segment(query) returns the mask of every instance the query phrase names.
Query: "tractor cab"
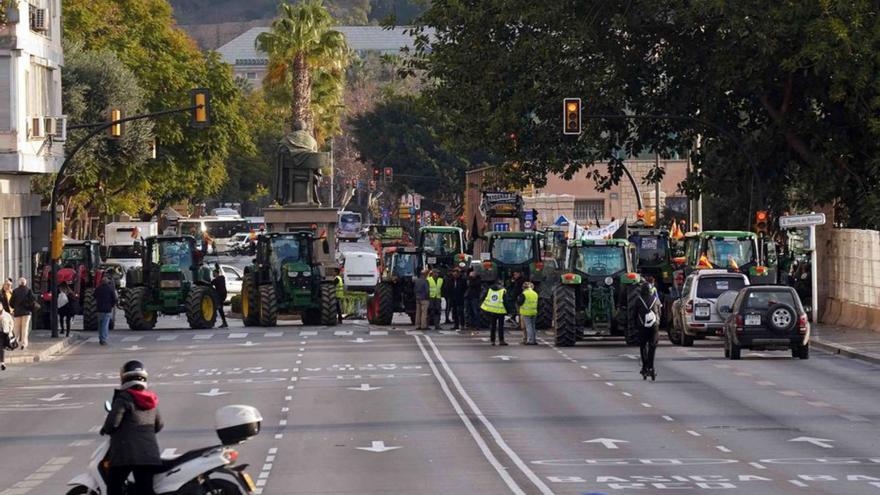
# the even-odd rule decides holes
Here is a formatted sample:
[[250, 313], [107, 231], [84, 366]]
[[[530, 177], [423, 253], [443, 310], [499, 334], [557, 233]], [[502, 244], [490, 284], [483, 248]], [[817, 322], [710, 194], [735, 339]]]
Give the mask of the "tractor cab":
[[514, 272], [520, 272], [528, 280], [539, 282], [543, 280], [545, 264], [541, 255], [543, 234], [532, 231], [524, 232], [491, 232], [486, 234], [489, 253], [481, 253], [482, 262], [479, 266], [479, 272], [481, 279], [485, 282], [492, 282], [499, 278], [504, 281], [508, 280]]
[[570, 241], [566, 261], [567, 275], [573, 274], [587, 279], [588, 282], [603, 285], [616, 285], [618, 277], [635, 272], [634, 262], [635, 254], [635, 248], [629, 241], [618, 239], [611, 240], [578, 240]]
[[313, 263], [312, 247], [314, 238], [314, 233], [307, 231], [286, 233], [273, 233], [259, 237], [257, 245], [257, 259], [266, 264], [270, 270], [273, 281], [282, 282], [300, 277], [307, 278], [314, 276], [320, 278], [320, 273], [314, 273], [313, 268], [317, 268], [317, 264]]
[[464, 254], [463, 231], [457, 227], [432, 226], [420, 228], [419, 249], [423, 257], [423, 263], [426, 267], [439, 269], [443, 275], [451, 268], [462, 263], [466, 266], [470, 261], [469, 256]]
[[673, 276], [673, 259], [669, 234], [665, 230], [630, 228], [628, 239], [636, 251], [636, 264], [639, 274], [653, 276], [657, 283], [658, 289], [664, 292], [666, 288], [672, 286]]
[[395, 247], [389, 254], [386, 267], [386, 274], [387, 278], [397, 280], [413, 279], [417, 277], [421, 269], [421, 260], [420, 251], [415, 247]]

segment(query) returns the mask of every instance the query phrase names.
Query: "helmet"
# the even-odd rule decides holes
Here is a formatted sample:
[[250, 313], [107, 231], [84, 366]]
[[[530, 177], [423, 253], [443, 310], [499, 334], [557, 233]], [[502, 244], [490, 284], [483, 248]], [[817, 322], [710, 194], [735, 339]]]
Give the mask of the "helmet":
[[132, 360], [124, 364], [120, 371], [121, 382], [123, 383], [135, 381], [146, 382], [148, 377], [147, 371], [144, 365], [140, 361]]

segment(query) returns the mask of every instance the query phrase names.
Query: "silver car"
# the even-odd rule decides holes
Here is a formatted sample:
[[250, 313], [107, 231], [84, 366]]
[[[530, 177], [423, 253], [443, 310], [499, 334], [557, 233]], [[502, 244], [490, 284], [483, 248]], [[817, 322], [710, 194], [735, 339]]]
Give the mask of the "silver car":
[[672, 321], [668, 332], [669, 340], [675, 345], [692, 346], [695, 338], [701, 338], [707, 335], [722, 335], [724, 322], [731, 312], [735, 298], [740, 289], [750, 284], [747, 276], [738, 272], [714, 269], [704, 269], [695, 271], [688, 276], [683, 286], [681, 296], [672, 303]]

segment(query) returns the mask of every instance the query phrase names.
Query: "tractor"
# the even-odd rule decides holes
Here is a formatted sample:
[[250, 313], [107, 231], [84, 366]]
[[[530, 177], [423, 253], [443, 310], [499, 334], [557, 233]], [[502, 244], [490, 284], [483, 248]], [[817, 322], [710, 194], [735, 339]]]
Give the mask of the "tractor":
[[421, 254], [417, 247], [391, 247], [384, 250], [385, 267], [382, 273], [382, 278], [368, 304], [367, 313], [369, 323], [376, 325], [390, 325], [395, 312], [405, 312], [410, 318], [411, 322], [415, 322], [416, 301], [414, 291], [414, 280], [418, 275], [422, 267]]
[[246, 326], [276, 326], [279, 314], [300, 313], [303, 324], [333, 326], [337, 323], [337, 299], [333, 280], [324, 278], [321, 265], [316, 259], [313, 247], [316, 238], [312, 231], [297, 231], [293, 232], [260, 234], [257, 238], [255, 263], [245, 269], [241, 300], [242, 314]]
[[675, 274], [676, 285], [680, 285], [693, 270], [705, 268], [727, 269], [741, 272], [748, 276], [751, 284], [776, 284], [778, 265], [775, 242], [768, 238], [759, 238], [756, 233], [744, 231], [706, 231], [698, 233], [689, 233], [684, 237], [685, 256], [676, 260], [683, 265], [682, 271]]
[[204, 250], [199, 250], [194, 237], [186, 236], [153, 236], [146, 239], [142, 255], [142, 266], [130, 269], [126, 274], [127, 297], [125, 303], [125, 314], [128, 325], [133, 330], [150, 330], [155, 327], [159, 314], [168, 315], [186, 314], [190, 329], [212, 329], [217, 317], [216, 305], [220, 303], [211, 284], [212, 278], [211, 269], [202, 263]]
[[638, 225], [628, 227], [628, 239], [635, 248], [637, 257], [636, 263], [638, 273], [642, 276], [652, 276], [655, 281], [655, 285], [663, 306], [661, 317], [661, 327], [667, 328], [671, 321], [671, 308], [677, 292], [674, 282], [675, 267], [669, 233], [662, 229], [648, 228]]
[[431, 269], [436, 269], [440, 272], [441, 276], [445, 278], [450, 270], [456, 266], [466, 269], [470, 263], [470, 256], [464, 253], [463, 244], [463, 232], [461, 228], [445, 226], [429, 226], [420, 228], [419, 235], [419, 251], [424, 259], [422, 265]]
[[623, 336], [629, 345], [636, 345], [636, 333], [630, 324], [630, 307], [638, 296], [637, 289], [641, 277], [634, 271], [634, 247], [629, 241], [621, 239], [605, 240], [569, 240], [566, 259], [559, 282], [553, 293], [553, 326], [555, 330], [555, 342], [557, 346], [571, 346], [586, 336]]
[[[72, 290], [77, 302], [76, 306], [83, 317], [83, 330], [97, 330], [98, 326], [97, 304], [94, 295], [95, 290], [105, 274], [101, 266], [100, 245], [99, 241], [65, 241], [56, 276], [57, 284], [67, 283]], [[51, 296], [50, 274], [51, 268], [48, 260], [42, 259], [38, 271], [39, 275], [33, 289], [44, 302], [34, 319], [36, 328], [48, 328], [49, 322], [49, 303]]]

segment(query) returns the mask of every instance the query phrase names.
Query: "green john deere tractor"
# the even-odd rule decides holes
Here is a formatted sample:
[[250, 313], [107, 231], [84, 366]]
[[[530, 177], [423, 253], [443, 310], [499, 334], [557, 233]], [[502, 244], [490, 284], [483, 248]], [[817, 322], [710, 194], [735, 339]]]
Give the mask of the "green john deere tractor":
[[571, 346], [586, 336], [623, 336], [630, 345], [636, 344], [635, 332], [631, 330], [629, 308], [638, 296], [636, 289], [641, 277], [633, 270], [634, 247], [626, 240], [614, 239], [610, 240], [569, 240], [566, 258], [559, 283], [553, 292], [553, 326], [555, 330], [555, 342], [557, 346]]
[[635, 246], [637, 258], [637, 270], [640, 275], [654, 277], [657, 291], [662, 303], [661, 321], [660, 326], [666, 329], [671, 323], [671, 309], [675, 294], [673, 277], [676, 269], [668, 231], [635, 225], [629, 227], [628, 240]]
[[419, 234], [419, 250], [422, 254], [424, 262], [422, 265], [430, 269], [436, 269], [440, 272], [441, 276], [445, 278], [451, 269], [457, 266], [467, 268], [470, 263], [471, 257], [464, 253], [463, 230], [457, 227], [441, 226], [421, 227]]
[[211, 284], [212, 276], [211, 269], [201, 263], [201, 251], [197, 251], [195, 239], [191, 236], [156, 236], [146, 239], [142, 257], [142, 266], [130, 269], [126, 275], [127, 298], [125, 304], [125, 314], [128, 325], [132, 330], [149, 330], [154, 328], [159, 314], [170, 315], [186, 314], [189, 325], [192, 329], [208, 329], [214, 326], [217, 314], [216, 308], [217, 296]]
[[260, 234], [257, 239], [255, 264], [245, 269], [241, 301], [242, 315], [246, 326], [276, 326], [279, 314], [300, 313], [303, 324], [332, 326], [337, 324], [337, 302], [334, 280], [324, 278], [321, 265], [316, 259], [313, 249], [314, 234], [308, 230], [295, 232]]
[[385, 262], [381, 280], [369, 301], [367, 309], [367, 317], [370, 324], [386, 326], [391, 324], [395, 312], [405, 312], [410, 318], [411, 322], [415, 323], [416, 301], [414, 291], [414, 281], [418, 276], [422, 266], [421, 254], [417, 247], [399, 247], [386, 248], [384, 254]]

